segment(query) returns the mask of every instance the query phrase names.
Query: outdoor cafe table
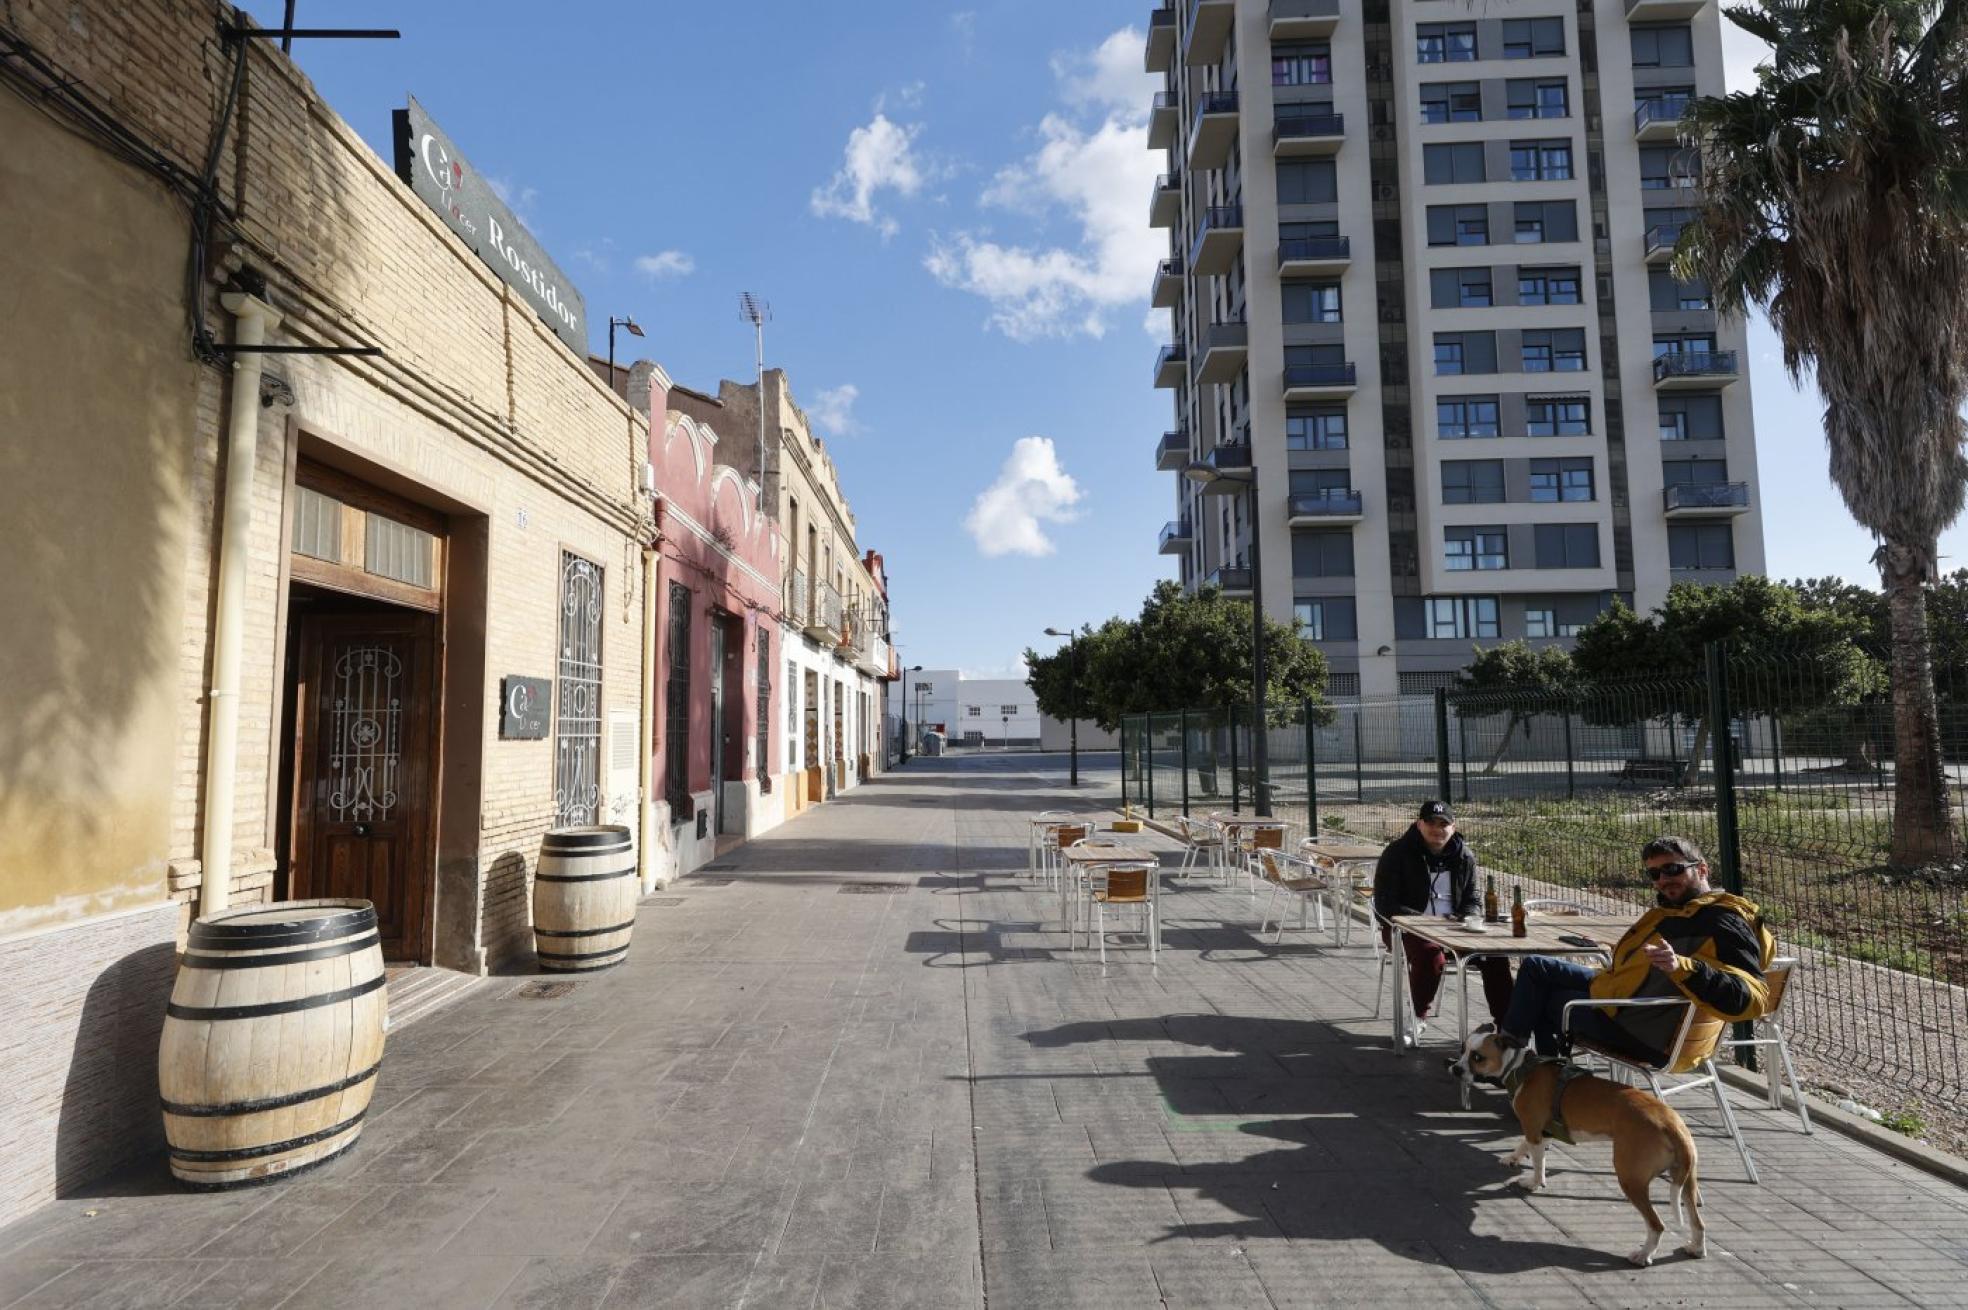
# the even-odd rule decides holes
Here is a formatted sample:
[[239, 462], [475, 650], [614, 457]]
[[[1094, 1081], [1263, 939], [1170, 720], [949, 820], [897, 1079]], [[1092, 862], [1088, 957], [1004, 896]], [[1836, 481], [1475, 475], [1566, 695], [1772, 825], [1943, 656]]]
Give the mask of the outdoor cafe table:
[[1066, 922], [1069, 933], [1074, 931], [1079, 908], [1079, 887], [1089, 865], [1114, 863], [1160, 865], [1160, 855], [1153, 850], [1106, 843], [1083, 843], [1060, 851], [1061, 857], [1071, 871], [1070, 877], [1063, 877], [1060, 881], [1062, 916]]
[[[1394, 981], [1393, 1045], [1396, 1056], [1406, 1053], [1403, 1042], [1407, 1021], [1405, 936], [1413, 936], [1439, 946], [1462, 965], [1459, 1046], [1466, 1042], [1468, 1031], [1468, 966], [1471, 961], [1486, 956], [1519, 959], [1533, 955], [1562, 956], [1595, 955], [1609, 958], [1613, 946], [1638, 917], [1638, 910], [1633, 914], [1615, 915], [1531, 913], [1527, 919], [1527, 936], [1513, 938], [1507, 917], [1503, 922], [1484, 925], [1485, 931], [1475, 932], [1456, 919], [1427, 915], [1397, 915], [1388, 920], [1393, 929], [1391, 946]], [[1566, 935], [1593, 939], [1594, 946], [1583, 946], [1559, 940]]]

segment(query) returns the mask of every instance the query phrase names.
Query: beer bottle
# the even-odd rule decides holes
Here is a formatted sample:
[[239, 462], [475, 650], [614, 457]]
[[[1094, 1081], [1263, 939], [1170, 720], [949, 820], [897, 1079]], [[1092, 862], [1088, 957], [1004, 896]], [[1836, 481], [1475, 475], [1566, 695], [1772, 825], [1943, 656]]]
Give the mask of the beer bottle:
[[1520, 884], [1513, 884], [1513, 901], [1511, 913], [1512, 936], [1519, 938], [1527, 936], [1527, 926], [1526, 913]]
[[1484, 918], [1486, 922], [1493, 923], [1500, 921], [1500, 911], [1494, 875], [1486, 875], [1486, 887], [1484, 899]]

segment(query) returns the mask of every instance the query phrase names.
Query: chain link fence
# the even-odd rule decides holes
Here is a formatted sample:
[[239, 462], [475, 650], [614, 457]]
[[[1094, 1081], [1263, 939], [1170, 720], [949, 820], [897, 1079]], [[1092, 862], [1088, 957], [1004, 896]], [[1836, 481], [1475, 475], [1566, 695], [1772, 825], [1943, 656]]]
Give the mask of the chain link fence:
[[[1968, 879], [1958, 855], [1911, 866], [1894, 862], [1893, 706], [1881, 693], [1851, 700], [1834, 673], [1812, 661], [1731, 656], [1713, 647], [1706, 675], [1628, 678], [1575, 693], [1536, 691], [1445, 692], [1272, 707], [1264, 732], [1267, 773], [1259, 776], [1250, 707], [1134, 715], [1122, 726], [1125, 800], [1150, 816], [1256, 810], [1260, 786], [1268, 790], [1271, 812], [1302, 834], [1329, 828], [1371, 839], [1392, 839], [1409, 825], [1421, 800], [1445, 796], [1482, 866], [1538, 895], [1561, 895], [1609, 911], [1650, 905], [1652, 888], [1639, 872], [1641, 845], [1664, 832], [1690, 837], [1708, 853], [1718, 881], [1757, 902], [1786, 952], [1805, 964], [1784, 1005], [1795, 1050], [1903, 1093], [1957, 1105], [1968, 1097]], [[1968, 831], [1968, 700], [1944, 684], [1940, 696], [1947, 813], [1955, 849]]]

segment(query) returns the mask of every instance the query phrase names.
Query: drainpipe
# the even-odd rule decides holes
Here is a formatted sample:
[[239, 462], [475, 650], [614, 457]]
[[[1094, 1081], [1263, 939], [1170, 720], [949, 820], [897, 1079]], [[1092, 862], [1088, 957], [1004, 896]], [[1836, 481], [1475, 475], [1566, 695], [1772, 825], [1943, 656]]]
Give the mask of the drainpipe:
[[[207, 916], [227, 908], [231, 881], [239, 708], [239, 681], [245, 622], [245, 602], [263, 355], [256, 350], [243, 350], [233, 356], [224, 488], [221, 512], [213, 643], [214, 651], [204, 778], [204, 809], [199, 916]], [[282, 316], [259, 297], [231, 291], [220, 296], [224, 308], [235, 317], [234, 346], [249, 347], [263, 345], [268, 331], [278, 326]]]
[[656, 680], [655, 676], [658, 553], [651, 544], [642, 550], [643, 581], [642, 602], [642, 657], [643, 683], [640, 696], [639, 755], [639, 814], [638, 871], [641, 888], [646, 895], [657, 887], [655, 851], [657, 832], [653, 795]]

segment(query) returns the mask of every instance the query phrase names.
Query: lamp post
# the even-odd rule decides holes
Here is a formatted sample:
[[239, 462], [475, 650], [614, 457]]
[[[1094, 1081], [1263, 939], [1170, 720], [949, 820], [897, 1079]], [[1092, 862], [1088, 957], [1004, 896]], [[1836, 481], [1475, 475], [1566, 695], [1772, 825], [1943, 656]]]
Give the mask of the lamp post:
[[[908, 725], [908, 709], [909, 689], [904, 687], [901, 699], [902, 729], [901, 763], [906, 763], [910, 757]], [[908, 675], [921, 670], [921, 664], [911, 667], [905, 667], [902, 671], [904, 681]]]
[[624, 328], [632, 335], [638, 338], [644, 337], [644, 332], [631, 316], [625, 316], [618, 318], [611, 316], [609, 320], [608, 339], [608, 358], [609, 372], [608, 381], [611, 391], [615, 386], [615, 332], [618, 326]]
[[1079, 669], [1078, 634], [1048, 627], [1045, 631], [1045, 635], [1068, 638], [1069, 644], [1070, 770], [1069, 785], [1076, 788], [1080, 785], [1077, 751], [1078, 683]]
[[[930, 690], [932, 684], [924, 682], [915, 682], [914, 688], [917, 704], [917, 717], [918, 731], [923, 731], [926, 727], [924, 716], [923, 695]], [[917, 666], [916, 671], [920, 671], [921, 666]]]
[[1223, 470], [1202, 461], [1189, 461], [1182, 471], [1186, 477], [1203, 485], [1204, 491], [1241, 487], [1245, 500], [1247, 520], [1250, 526], [1250, 563], [1252, 602], [1253, 683], [1252, 694], [1253, 712], [1252, 751], [1254, 807], [1257, 817], [1271, 818], [1271, 792], [1268, 763], [1267, 718], [1267, 672], [1262, 595], [1261, 546], [1255, 469]]

